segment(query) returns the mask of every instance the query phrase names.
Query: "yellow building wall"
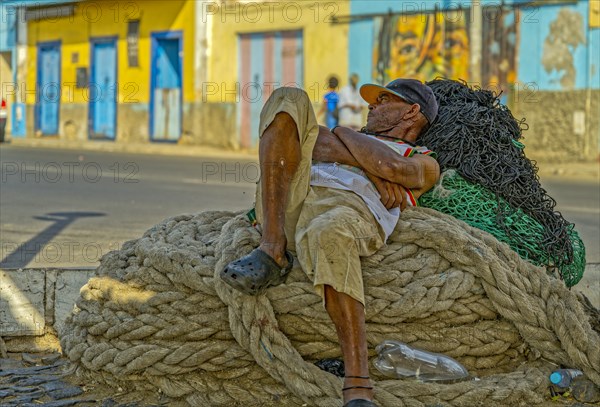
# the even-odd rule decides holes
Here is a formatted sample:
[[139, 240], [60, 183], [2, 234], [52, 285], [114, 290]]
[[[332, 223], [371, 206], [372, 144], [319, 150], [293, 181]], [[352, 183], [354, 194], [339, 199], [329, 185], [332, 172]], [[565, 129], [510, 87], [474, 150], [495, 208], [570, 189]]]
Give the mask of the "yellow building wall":
[[589, 28], [600, 28], [600, 1], [596, 0], [589, 0]]
[[[209, 58], [208, 81], [220, 86], [224, 81], [229, 91], [239, 81], [238, 34], [303, 29], [304, 87], [313, 103], [319, 103], [326, 92], [327, 78], [333, 74], [338, 75], [341, 87], [348, 82], [348, 38], [349, 24], [330, 24], [331, 16], [350, 15], [350, 1], [321, 1], [238, 2], [229, 1], [217, 8], [213, 5], [203, 11], [203, 15], [212, 17], [211, 53]], [[206, 95], [207, 102], [234, 102], [234, 96], [227, 92], [225, 99], [219, 94]]]
[[[37, 77], [37, 43], [48, 41], [61, 40], [61, 78], [62, 90], [61, 103], [88, 103], [88, 90], [75, 88], [76, 68], [87, 67], [91, 75], [90, 56], [90, 39], [96, 37], [117, 36], [117, 79], [119, 86], [118, 103], [149, 103], [150, 83], [151, 33], [161, 31], [182, 31], [183, 40], [182, 73], [182, 82], [184, 102], [191, 102], [194, 97], [194, 13], [195, 2], [191, 0], [170, 0], [166, 2], [149, 0], [124, 1], [122, 0], [81, 2], [76, 5], [74, 16], [38, 21], [30, 21], [28, 25], [28, 49], [27, 90], [35, 89]], [[127, 56], [127, 20], [140, 19], [138, 54], [139, 67], [129, 67]], [[27, 94], [26, 103], [31, 104], [35, 103], [35, 93]]]

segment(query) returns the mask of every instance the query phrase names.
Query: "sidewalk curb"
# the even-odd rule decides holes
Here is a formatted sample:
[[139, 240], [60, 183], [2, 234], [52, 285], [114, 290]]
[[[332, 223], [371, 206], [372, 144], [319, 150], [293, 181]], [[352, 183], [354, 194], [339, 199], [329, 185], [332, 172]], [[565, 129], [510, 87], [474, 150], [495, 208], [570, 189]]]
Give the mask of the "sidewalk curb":
[[151, 155], [182, 156], [188, 157], [192, 156], [203, 157], [229, 159], [258, 160], [258, 149], [231, 150], [227, 150], [209, 146], [184, 145], [168, 143], [116, 143], [109, 141], [65, 141], [53, 139], [13, 139], [3, 145], [7, 147], [11, 146], [21, 148], [57, 149], [87, 151]]

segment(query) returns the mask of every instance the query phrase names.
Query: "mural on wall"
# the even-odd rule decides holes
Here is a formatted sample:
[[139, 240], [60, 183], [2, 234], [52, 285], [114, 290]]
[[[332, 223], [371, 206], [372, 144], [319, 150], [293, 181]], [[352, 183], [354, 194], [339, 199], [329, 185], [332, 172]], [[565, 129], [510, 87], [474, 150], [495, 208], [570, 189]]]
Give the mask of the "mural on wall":
[[[469, 10], [457, 10], [410, 15], [388, 16], [375, 19], [376, 43], [374, 47], [373, 63], [375, 80], [380, 83], [386, 83], [394, 78], [407, 77], [428, 81], [440, 76], [469, 81], [470, 46], [469, 29]], [[517, 47], [519, 35], [519, 9], [504, 7], [500, 9], [493, 7], [494, 13], [482, 20], [482, 51], [481, 68], [483, 87], [506, 92], [509, 85], [517, 80]]]
[[508, 85], [516, 82], [517, 78], [517, 69], [516, 65], [517, 55], [517, 47], [519, 35], [518, 25], [519, 17], [519, 9], [503, 8], [492, 17], [483, 19], [482, 30], [482, 57], [481, 64], [482, 74], [481, 78], [484, 86], [489, 89], [496, 89], [505, 92], [509, 89]]
[[600, 28], [600, 2], [598, 1], [590, 0], [589, 3], [589, 28]]
[[550, 23], [550, 30], [544, 41], [542, 60], [542, 65], [547, 73], [558, 72], [560, 76], [560, 84], [563, 89], [574, 89], [577, 74], [574, 59], [574, 53], [578, 45], [586, 45], [584, 21], [583, 16], [579, 13], [563, 7], [559, 12], [555, 20]]
[[391, 80], [400, 77], [413, 78], [425, 81], [431, 80], [439, 76], [468, 80], [469, 66], [469, 14], [467, 9], [459, 10], [408, 15], [387, 16], [377, 18], [375, 26], [376, 33], [373, 59], [375, 80], [380, 83], [386, 83]]

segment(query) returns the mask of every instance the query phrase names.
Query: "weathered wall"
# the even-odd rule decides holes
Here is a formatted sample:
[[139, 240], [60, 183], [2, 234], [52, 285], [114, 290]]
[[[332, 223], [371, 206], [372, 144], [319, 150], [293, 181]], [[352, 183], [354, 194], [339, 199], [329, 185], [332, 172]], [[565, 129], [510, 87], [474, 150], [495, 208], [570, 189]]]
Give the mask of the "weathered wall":
[[124, 103], [117, 106], [117, 127], [116, 129], [117, 135], [114, 142], [118, 143], [126, 143], [149, 142], [149, 109], [148, 104], [138, 103]]
[[[541, 91], [533, 92], [517, 101], [513, 105], [512, 112], [517, 119], [525, 117], [530, 129], [524, 132], [527, 156], [538, 161], [553, 162], [560, 162], [590, 160], [597, 159], [599, 153], [598, 146], [600, 131], [600, 120], [597, 113], [600, 109], [600, 90], [575, 90], [573, 91]], [[589, 105], [585, 102], [589, 100]]]
[[26, 121], [25, 125], [26, 129], [26, 134], [30, 137], [34, 137], [35, 135], [36, 128], [35, 127], [35, 107], [33, 106], [28, 106], [25, 110]]
[[183, 122], [183, 136], [178, 144], [197, 145], [204, 145], [236, 150], [240, 148], [239, 136], [237, 130], [237, 111], [238, 105], [235, 103], [196, 103], [190, 104], [188, 108], [184, 109]]
[[[540, 160], [589, 160], [598, 158], [599, 143], [598, 112], [600, 81], [600, 32], [597, 14], [592, 11], [591, 2], [581, 0], [554, 4], [539, 2], [529, 6], [521, 0], [506, 1], [504, 10], [501, 14], [500, 2], [484, 0], [479, 2], [482, 8], [481, 59], [481, 83], [472, 83], [496, 91], [503, 90], [502, 102], [507, 103], [517, 118], [526, 117], [530, 129], [524, 133], [528, 156]], [[473, 77], [473, 66], [468, 74], [456, 70], [448, 61], [455, 63], [457, 58], [466, 61], [474, 41], [473, 33], [456, 23], [473, 24], [473, 16], [469, 16], [471, 1], [460, 2], [466, 8], [460, 13], [452, 12], [459, 3], [428, 0], [417, 2], [361, 1], [355, 0], [350, 3], [353, 15], [394, 12], [403, 14], [392, 17], [376, 17], [350, 23], [349, 58], [350, 69], [359, 73], [365, 81], [371, 80], [383, 82], [399, 76], [431, 80], [437, 75], [468, 80]], [[447, 20], [454, 23], [454, 29], [449, 32], [447, 26], [436, 31], [427, 19], [441, 23]], [[448, 34], [443, 45], [434, 35], [444, 31]], [[433, 31], [430, 37], [421, 35], [426, 26]], [[440, 7], [437, 20], [433, 18], [434, 5]], [[415, 34], [403, 39], [406, 30]], [[364, 58], [371, 54], [375, 58]]]
[[587, 1], [579, 1], [572, 4], [545, 5], [541, 7], [524, 8], [520, 28], [518, 82], [535, 85], [536, 89], [543, 90], [569, 90], [591, 88], [600, 89], [600, 60], [598, 52], [600, 45], [600, 30], [591, 23], [590, 15], [591, 11]]
[[[237, 130], [237, 103], [183, 103], [183, 118], [182, 135], [177, 144], [186, 145], [202, 145], [233, 150], [238, 150], [240, 146]], [[139, 103], [118, 104], [117, 111], [117, 123], [115, 144], [140, 143], [149, 142], [149, 112], [147, 104]], [[85, 103], [70, 103], [60, 105], [59, 138], [70, 141], [83, 141], [88, 139], [88, 120], [89, 105]], [[31, 135], [35, 135], [34, 120], [34, 108], [27, 109], [27, 132]]]
[[87, 103], [69, 103], [60, 105], [59, 124], [59, 131], [62, 138], [71, 141], [87, 139], [88, 135], [87, 127], [88, 107]]

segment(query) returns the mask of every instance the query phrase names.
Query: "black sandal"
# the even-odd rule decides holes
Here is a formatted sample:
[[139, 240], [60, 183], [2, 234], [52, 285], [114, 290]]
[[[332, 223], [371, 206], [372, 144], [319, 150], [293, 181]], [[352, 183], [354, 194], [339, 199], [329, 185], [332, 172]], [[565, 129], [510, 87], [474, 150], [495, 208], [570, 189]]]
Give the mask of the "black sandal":
[[377, 407], [377, 405], [373, 402], [369, 400], [363, 399], [353, 399], [344, 405], [344, 407]]
[[[344, 405], [343, 407], [377, 407], [373, 401], [365, 399], [353, 399]], [[343, 388], [342, 391], [354, 389], [367, 389], [371, 390], [374, 388], [371, 386], [349, 386]], [[370, 376], [345, 376], [345, 378], [351, 378], [370, 379]]]
[[283, 268], [277, 264], [273, 258], [263, 251], [256, 247], [252, 252], [245, 256], [228, 264], [220, 273], [220, 278], [226, 283], [232, 287], [248, 295], [258, 295], [264, 292], [268, 287], [278, 285], [284, 282], [292, 268], [293, 264], [293, 255], [287, 250], [285, 254], [288, 264]]

